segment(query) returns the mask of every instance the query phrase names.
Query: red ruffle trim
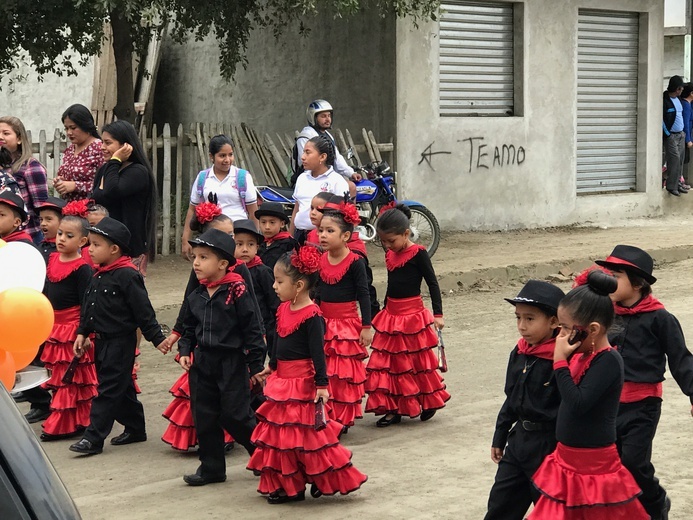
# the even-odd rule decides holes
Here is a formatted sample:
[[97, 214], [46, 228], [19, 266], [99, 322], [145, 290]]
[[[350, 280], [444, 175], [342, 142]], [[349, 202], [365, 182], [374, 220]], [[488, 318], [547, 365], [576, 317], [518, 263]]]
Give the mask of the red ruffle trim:
[[189, 399], [190, 397], [189, 374], [186, 370], [181, 375], [171, 387], [168, 391], [175, 397], [179, 397]]
[[396, 252], [392, 250], [388, 250], [386, 254], [386, 267], [388, 271], [392, 271], [403, 266], [417, 255], [422, 250], [426, 248], [418, 244], [414, 244], [401, 252]]
[[52, 413], [44, 422], [42, 426], [44, 432], [50, 435], [67, 435], [76, 433], [83, 430], [89, 426], [90, 422], [91, 398], [89, 400], [78, 402], [75, 408], [56, 410], [52, 408]]
[[356, 341], [346, 341], [332, 340], [325, 343], [327, 373], [329, 380], [329, 386], [330, 402], [334, 419], [345, 426], [353, 426], [355, 419], [363, 417], [362, 406], [362, 400], [365, 394], [365, 387], [366, 373], [365, 366], [362, 360], [367, 355], [365, 349]]
[[346, 274], [353, 263], [360, 258], [356, 253], [349, 251], [346, 257], [338, 264], [330, 264], [327, 252], [323, 253], [320, 259], [320, 265], [319, 269], [320, 273], [320, 277], [322, 281], [328, 284], [333, 285], [339, 282]]
[[[555, 516], [547, 516], [547, 511], [589, 508], [589, 518], [626, 518], [633, 520], [649, 518], [643, 508], [627, 508], [628, 504], [639, 504], [638, 497], [641, 491], [631, 474], [622, 464], [615, 445], [596, 449], [574, 448], [558, 443], [556, 450], [546, 457], [532, 479], [535, 486], [542, 494], [536, 508], [529, 518], [533, 520], [544, 519], [571, 518], [562, 514]], [[594, 511], [603, 511], [605, 516], [591, 516]], [[621, 516], [622, 507], [630, 516]], [[551, 502], [560, 506], [556, 508]]]
[[[92, 352], [88, 351], [81, 357], [74, 374], [72, 383], [68, 385], [62, 384], [62, 379], [73, 357], [72, 343], [64, 343], [60, 344], [50, 343], [45, 343], [41, 359], [45, 365], [51, 372], [51, 378], [41, 386], [48, 389], [55, 389], [67, 387], [94, 387], [98, 384], [95, 367], [92, 358]], [[84, 400], [88, 398], [81, 394], [79, 400]], [[70, 408], [75, 406], [60, 406], [60, 408]]]
[[276, 330], [278, 335], [282, 337], [287, 337], [298, 329], [302, 323], [315, 316], [321, 316], [322, 314], [318, 305], [314, 303], [296, 311], [291, 310], [290, 306], [291, 302], [288, 301], [281, 303], [277, 311], [277, 323]]
[[55, 283], [62, 281], [78, 269], [83, 265], [87, 265], [85, 260], [81, 256], [74, 260], [67, 262], [60, 262], [60, 253], [55, 252], [50, 255], [47, 265], [46, 275], [49, 281]]
[[432, 314], [428, 309], [424, 307], [421, 296], [394, 302], [389, 297], [386, 306], [383, 310], [376, 315], [372, 322], [374, 330], [383, 334], [392, 335], [414, 335], [431, 328], [434, 318]]
[[594, 506], [587, 508], [582, 508], [570, 509], [558, 502], [553, 501], [546, 497], [541, 496], [534, 508], [528, 517], [528, 520], [649, 520], [650, 516], [645, 511], [639, 500], [634, 499], [624, 504], [619, 504], [604, 506]]

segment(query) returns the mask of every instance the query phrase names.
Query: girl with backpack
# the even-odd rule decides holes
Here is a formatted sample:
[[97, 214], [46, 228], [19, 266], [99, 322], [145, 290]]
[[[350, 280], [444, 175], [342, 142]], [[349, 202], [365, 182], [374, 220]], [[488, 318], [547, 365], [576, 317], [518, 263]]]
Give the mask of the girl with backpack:
[[191, 238], [190, 221], [197, 205], [207, 201], [209, 194], [214, 193], [217, 197], [218, 202], [223, 214], [227, 215], [233, 221], [241, 219], [250, 219], [258, 223], [254, 213], [257, 209], [257, 195], [251, 174], [246, 170], [234, 166], [234, 153], [232, 140], [227, 135], [216, 135], [209, 141], [209, 156], [213, 166], [198, 173], [191, 189], [190, 203], [186, 218], [182, 238], [183, 248], [182, 253], [185, 258], [190, 258], [191, 248], [188, 242]]

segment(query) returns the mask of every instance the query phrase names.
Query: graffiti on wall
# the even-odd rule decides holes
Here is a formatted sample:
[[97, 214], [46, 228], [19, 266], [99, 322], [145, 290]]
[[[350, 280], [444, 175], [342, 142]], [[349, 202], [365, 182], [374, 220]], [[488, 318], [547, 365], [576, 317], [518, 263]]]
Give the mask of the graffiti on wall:
[[485, 143], [485, 137], [470, 137], [457, 141], [463, 143], [464, 152], [469, 154], [469, 159], [467, 163], [467, 172], [470, 173], [476, 170], [511, 166], [515, 165], [519, 166], [522, 165], [526, 158], [526, 151], [524, 147], [511, 144], [504, 143], [500, 146], [497, 145], [493, 146]]
[[450, 155], [453, 153], [449, 151], [433, 151], [433, 147], [435, 140], [428, 145], [420, 155], [421, 158], [418, 164], [419, 166], [425, 161], [431, 170], [435, 171], [432, 158], [436, 155]]

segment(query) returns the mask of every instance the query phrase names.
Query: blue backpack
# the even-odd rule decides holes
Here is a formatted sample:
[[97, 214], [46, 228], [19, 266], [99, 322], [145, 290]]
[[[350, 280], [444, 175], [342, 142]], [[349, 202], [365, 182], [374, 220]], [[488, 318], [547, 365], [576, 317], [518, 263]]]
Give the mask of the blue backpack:
[[[242, 206], [245, 212], [247, 213], [246, 201], [247, 185], [246, 175], [248, 174], [248, 171], [244, 169], [237, 169], [236, 184]], [[211, 169], [211, 167], [207, 169], [199, 172], [196, 182], [196, 190], [199, 200], [204, 200], [204, 187], [206, 178]]]

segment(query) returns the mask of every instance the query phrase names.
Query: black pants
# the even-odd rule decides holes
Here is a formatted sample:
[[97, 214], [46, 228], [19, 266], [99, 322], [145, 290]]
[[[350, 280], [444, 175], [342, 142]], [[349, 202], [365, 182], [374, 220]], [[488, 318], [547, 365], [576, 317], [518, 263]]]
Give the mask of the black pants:
[[617, 428], [617, 447], [624, 465], [632, 474], [642, 491], [639, 498], [646, 511], [654, 518], [659, 518], [665, 502], [666, 493], [655, 476], [655, 469], [651, 462], [652, 446], [661, 412], [661, 398], [651, 397], [635, 403], [621, 404], [616, 422]]
[[231, 434], [235, 441], [251, 453], [255, 450], [250, 440], [256, 423], [250, 404], [249, 374], [243, 350], [238, 349], [216, 350], [201, 350], [197, 348], [194, 353], [194, 361], [189, 373], [192, 412], [199, 443], [198, 453], [201, 465], [198, 471], [200, 475], [213, 478], [225, 475], [224, 429]]
[[488, 511], [484, 520], [521, 520], [525, 518], [529, 506], [539, 498], [539, 493], [531, 482], [531, 478], [543, 461], [546, 456], [554, 451], [556, 444], [555, 431], [525, 431], [520, 425], [516, 425], [510, 433], [503, 457], [498, 466], [494, 484], [491, 490], [488, 502]]
[[[50, 410], [51, 396], [50, 392], [38, 386], [22, 392], [23, 394], [31, 405], [31, 409]], [[44, 364], [41, 360], [44, 345], [41, 346], [35, 358], [31, 363], [32, 366], [44, 367]]]
[[98, 395], [93, 399], [90, 417], [90, 424], [84, 434], [84, 438], [96, 445], [102, 446], [105, 439], [110, 433], [115, 420], [124, 426], [126, 432], [137, 434], [145, 433], [145, 420], [143, 406], [138, 400], [132, 377], [132, 371], [135, 359], [135, 352], [137, 341], [136, 331], [124, 335], [107, 339], [98, 339], [94, 340], [95, 356], [95, 364], [98, 382]]

